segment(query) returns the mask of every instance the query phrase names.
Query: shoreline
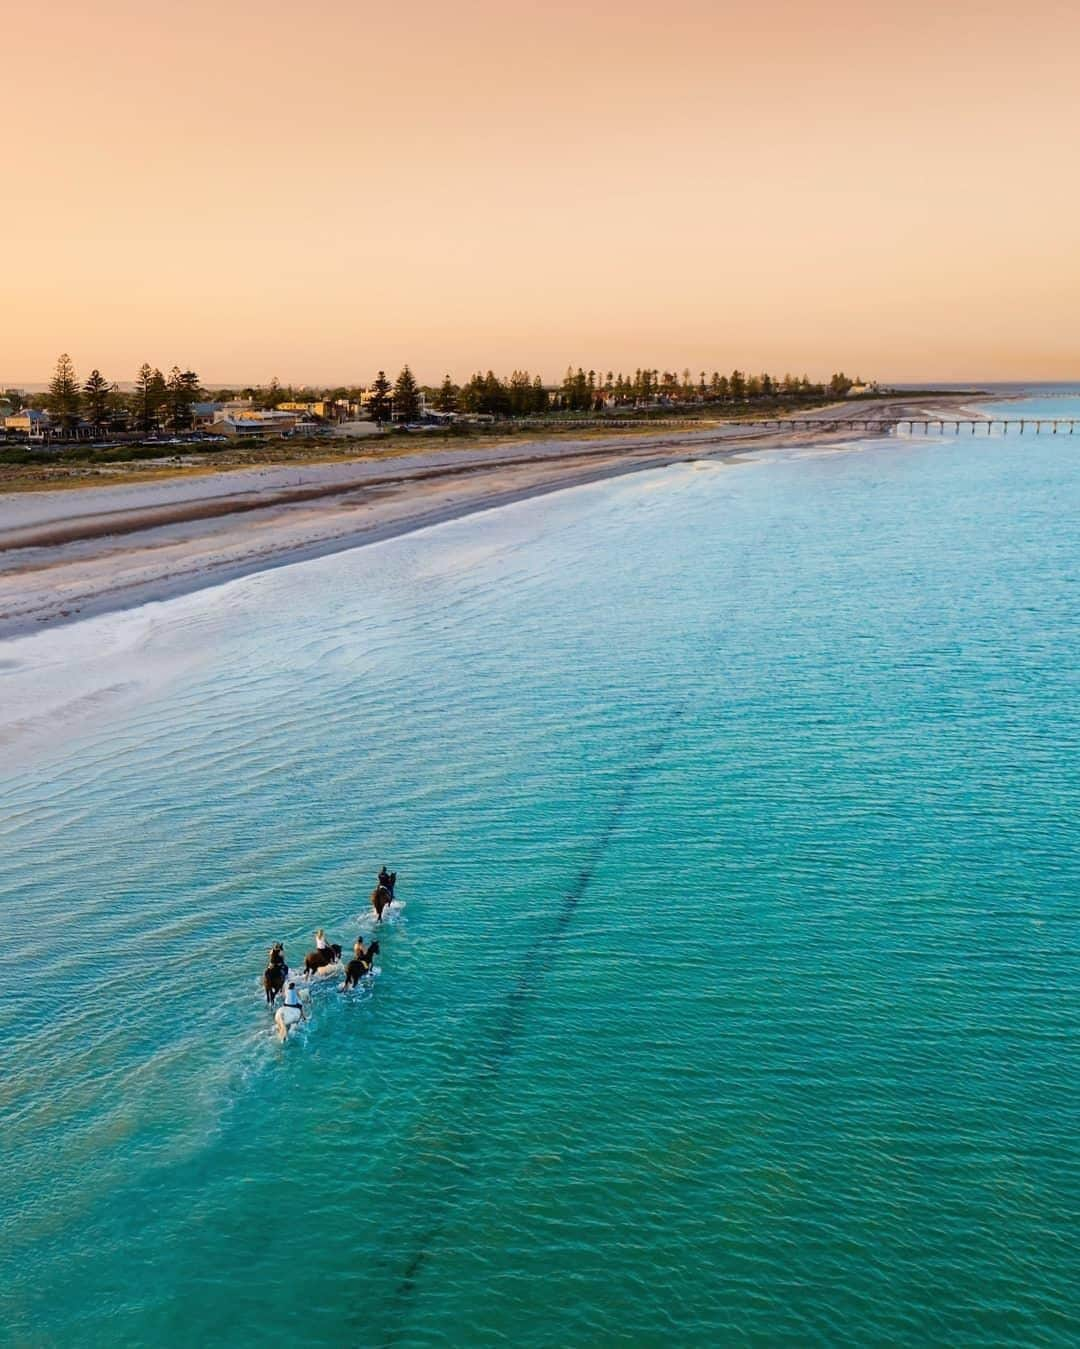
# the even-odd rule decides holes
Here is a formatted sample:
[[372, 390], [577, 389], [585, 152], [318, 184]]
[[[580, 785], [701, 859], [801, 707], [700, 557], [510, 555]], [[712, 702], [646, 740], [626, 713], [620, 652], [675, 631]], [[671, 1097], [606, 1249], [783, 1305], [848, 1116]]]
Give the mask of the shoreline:
[[537, 440], [468, 451], [428, 450], [389, 461], [372, 458], [295, 467], [277, 465], [119, 485], [0, 495], [0, 641], [25, 636], [98, 615], [172, 598], [258, 572], [397, 537], [472, 514], [615, 477], [700, 459], [729, 460], [765, 450], [792, 449], [883, 438], [889, 433], [727, 429], [718, 427], [654, 436], [620, 436], [598, 442]]

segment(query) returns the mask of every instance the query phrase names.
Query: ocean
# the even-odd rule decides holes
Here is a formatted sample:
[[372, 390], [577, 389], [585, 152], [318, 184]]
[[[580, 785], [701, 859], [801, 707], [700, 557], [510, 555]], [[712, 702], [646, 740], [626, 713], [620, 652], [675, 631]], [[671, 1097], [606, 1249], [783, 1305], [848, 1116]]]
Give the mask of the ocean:
[[[1077, 597], [1080, 438], [934, 434], [669, 467], [579, 488], [0, 646], [0, 695], [17, 729], [0, 749], [0, 1098], [5, 1126], [0, 1193], [1, 1343], [29, 1345], [327, 1345], [1076, 1345], [1080, 1258], [1080, 905]], [[367, 897], [381, 863], [399, 870], [399, 903], [379, 932], [378, 976], [356, 993], [317, 983], [304, 1030], [280, 1045], [259, 988], [267, 945], [278, 938], [296, 967], [320, 926], [344, 945], [375, 932]], [[1080, 417], [1080, 398], [1040, 393], [1024, 407]]]

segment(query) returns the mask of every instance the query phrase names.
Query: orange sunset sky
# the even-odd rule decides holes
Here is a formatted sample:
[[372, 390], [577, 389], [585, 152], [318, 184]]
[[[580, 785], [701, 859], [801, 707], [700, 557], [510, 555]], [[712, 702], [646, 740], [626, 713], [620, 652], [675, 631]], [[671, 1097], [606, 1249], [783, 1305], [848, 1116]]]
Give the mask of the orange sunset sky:
[[23, 0], [8, 16], [0, 99], [7, 135], [1, 230], [0, 382], [43, 381], [64, 349], [83, 375], [95, 364], [112, 379], [130, 380], [140, 362], [191, 365], [208, 381], [363, 381], [408, 359], [422, 379], [523, 366], [556, 379], [570, 361], [599, 369], [741, 367], [899, 379], [1080, 378], [1080, 5], [1039, 0], [816, 2], [491, 3], [197, 0], [180, 7], [155, 0]]

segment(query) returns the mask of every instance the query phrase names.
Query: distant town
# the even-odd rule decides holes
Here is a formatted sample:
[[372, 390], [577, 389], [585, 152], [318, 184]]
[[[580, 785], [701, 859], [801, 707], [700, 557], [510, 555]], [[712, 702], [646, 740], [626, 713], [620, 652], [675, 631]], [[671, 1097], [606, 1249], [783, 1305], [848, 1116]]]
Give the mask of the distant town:
[[459, 385], [448, 374], [439, 386], [420, 386], [407, 364], [392, 382], [381, 370], [369, 384], [337, 387], [284, 386], [274, 379], [264, 386], [206, 389], [194, 371], [174, 366], [168, 374], [145, 363], [132, 383], [122, 387], [94, 369], [82, 380], [68, 355], [59, 357], [49, 388], [37, 393], [11, 387], [0, 392], [0, 424], [6, 444], [61, 448], [79, 443], [134, 442], [159, 439], [246, 442], [293, 437], [367, 435], [393, 429], [435, 430], [513, 420], [648, 417], [717, 411], [772, 411], [879, 392], [877, 386], [836, 373], [828, 382], [814, 383], [804, 376], [707, 372], [637, 369], [630, 375], [569, 367], [561, 383], [552, 387], [523, 369], [503, 378], [488, 370]]

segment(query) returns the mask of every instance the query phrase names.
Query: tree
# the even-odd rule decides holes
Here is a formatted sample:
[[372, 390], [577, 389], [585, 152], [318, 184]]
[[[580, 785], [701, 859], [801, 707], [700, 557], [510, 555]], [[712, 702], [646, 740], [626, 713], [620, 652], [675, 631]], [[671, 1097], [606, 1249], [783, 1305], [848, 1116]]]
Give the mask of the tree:
[[150, 393], [153, 410], [155, 424], [166, 406], [167, 398], [167, 385], [166, 380], [161, 370], [155, 367], [151, 376]]
[[533, 386], [528, 372], [524, 370], [515, 370], [511, 376], [509, 387], [509, 408], [511, 415], [517, 417], [529, 415], [533, 409]]
[[510, 413], [510, 397], [508, 387], [490, 368], [483, 378], [483, 391], [481, 411], [494, 416], [504, 416]]
[[380, 425], [390, 419], [390, 400], [391, 386], [384, 371], [380, 370], [371, 387], [368, 408], [372, 420]]
[[136, 379], [131, 401], [131, 409], [137, 428], [145, 434], [151, 429], [155, 409], [151, 405], [151, 390], [153, 382], [153, 370], [145, 361], [140, 368]]
[[393, 389], [393, 414], [396, 420], [407, 423], [415, 421], [420, 416], [421, 402], [421, 395], [419, 387], [407, 363], [400, 372]]
[[453, 383], [448, 373], [444, 379], [435, 397], [435, 405], [438, 412], [451, 413], [456, 411], [458, 407], [458, 388]]
[[190, 371], [182, 371], [175, 365], [171, 370], [166, 386], [166, 402], [168, 423], [173, 431], [189, 430], [193, 421], [192, 409], [202, 392], [196, 372]]
[[69, 355], [65, 353], [58, 358], [53, 378], [50, 383], [48, 397], [48, 409], [63, 432], [73, 431], [78, 424], [80, 407], [80, 391], [74, 367]]
[[83, 399], [87, 420], [99, 431], [108, 420], [112, 411], [114, 387], [101, 374], [99, 370], [95, 368], [87, 379], [83, 387]]

